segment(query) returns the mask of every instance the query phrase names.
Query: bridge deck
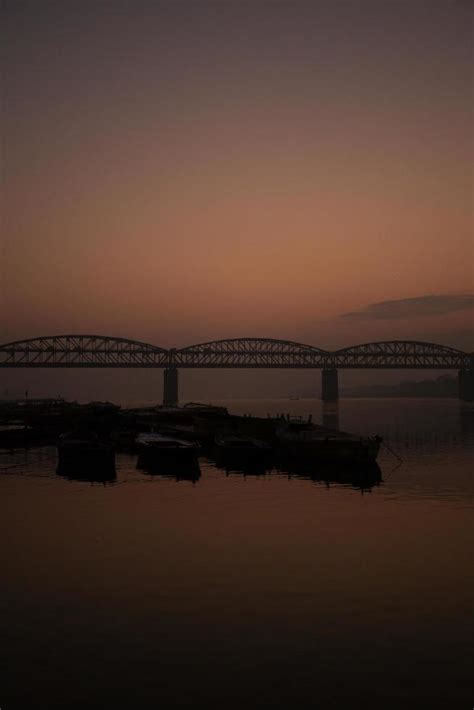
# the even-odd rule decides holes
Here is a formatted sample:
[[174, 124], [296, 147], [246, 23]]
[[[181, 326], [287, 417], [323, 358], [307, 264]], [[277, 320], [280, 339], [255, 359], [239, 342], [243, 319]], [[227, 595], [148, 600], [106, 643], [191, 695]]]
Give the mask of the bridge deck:
[[61, 335], [42, 337], [0, 345], [0, 367], [35, 368], [198, 368], [333, 369], [474, 369], [474, 353], [468, 353], [448, 346], [418, 341], [385, 341], [362, 344], [334, 351], [323, 350], [314, 346], [284, 340], [249, 338], [222, 340], [194, 345], [179, 349], [167, 349], [133, 340], [95, 335]]

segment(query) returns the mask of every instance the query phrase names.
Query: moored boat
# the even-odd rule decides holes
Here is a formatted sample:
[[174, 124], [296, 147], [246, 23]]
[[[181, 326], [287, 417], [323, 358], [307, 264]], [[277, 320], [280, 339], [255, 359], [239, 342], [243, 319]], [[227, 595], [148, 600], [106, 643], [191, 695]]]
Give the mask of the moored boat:
[[230, 454], [267, 454], [271, 451], [271, 447], [265, 442], [254, 438], [233, 434], [217, 434], [214, 441], [217, 448]]
[[282, 457], [276, 462], [277, 471], [281, 474], [285, 474], [289, 479], [294, 478], [309, 480], [315, 483], [321, 483], [329, 487], [332, 483], [341, 484], [362, 490], [370, 490], [382, 482], [382, 474], [379, 465], [375, 462], [358, 462], [322, 461], [309, 458], [291, 457]]
[[196, 460], [200, 450], [200, 445], [196, 442], [181, 439], [161, 433], [156, 432], [140, 433], [136, 438], [135, 442], [139, 455], [138, 466], [146, 467], [150, 464], [157, 463], [164, 461], [188, 462]]
[[217, 467], [225, 469], [227, 472], [234, 471], [239, 471], [245, 473], [264, 473], [270, 466], [272, 450], [271, 446], [266, 442], [250, 437], [238, 434], [224, 434], [220, 433], [215, 436], [214, 443], [214, 457]]
[[375, 462], [383, 439], [379, 436], [367, 437], [360, 436], [337, 430], [333, 430], [300, 420], [282, 420], [277, 427], [278, 452], [281, 457], [288, 457], [298, 459], [308, 459], [331, 463], [364, 464]]

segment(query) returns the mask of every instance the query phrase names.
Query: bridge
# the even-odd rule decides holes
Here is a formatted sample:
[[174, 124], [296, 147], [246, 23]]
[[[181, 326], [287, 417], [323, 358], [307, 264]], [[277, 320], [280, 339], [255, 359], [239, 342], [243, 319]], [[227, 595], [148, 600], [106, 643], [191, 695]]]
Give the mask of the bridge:
[[164, 404], [173, 404], [178, 402], [178, 370], [192, 368], [221, 369], [239, 368], [258, 369], [320, 369], [322, 373], [322, 398], [325, 402], [338, 400], [338, 369], [442, 369], [459, 371], [459, 398], [470, 401], [474, 399], [474, 354], [447, 346], [427, 342], [398, 340], [365, 343], [333, 351], [324, 350], [314, 346], [291, 341], [263, 338], [245, 338], [218, 340], [179, 348], [165, 348], [129, 339], [96, 335], [54, 335], [12, 342], [0, 345], [0, 368], [160, 368], [164, 370]]

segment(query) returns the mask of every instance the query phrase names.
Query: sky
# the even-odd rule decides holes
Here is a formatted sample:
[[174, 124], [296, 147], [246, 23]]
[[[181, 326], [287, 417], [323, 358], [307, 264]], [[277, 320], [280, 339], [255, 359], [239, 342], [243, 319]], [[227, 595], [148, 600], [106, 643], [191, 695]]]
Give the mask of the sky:
[[301, 1], [107, 0], [55, 1], [3, 0], [0, 4], [2, 19], [1, 193], [0, 342], [58, 333], [94, 333], [134, 338], [169, 348], [221, 338], [266, 336], [305, 342], [327, 349], [376, 340], [414, 337], [472, 350], [474, 315], [472, 36], [472, 3], [462, 0], [353, 0]]

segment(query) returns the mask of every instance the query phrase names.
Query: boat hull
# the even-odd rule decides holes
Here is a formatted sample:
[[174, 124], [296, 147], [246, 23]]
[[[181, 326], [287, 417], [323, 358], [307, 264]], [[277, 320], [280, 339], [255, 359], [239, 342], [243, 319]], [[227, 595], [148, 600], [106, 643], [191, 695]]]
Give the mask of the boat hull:
[[376, 462], [380, 446], [380, 442], [374, 440], [362, 441], [354, 441], [341, 439], [327, 440], [288, 441], [280, 442], [277, 453], [278, 457], [317, 461], [330, 464], [336, 463], [363, 465]]
[[265, 442], [251, 438], [241, 436], [235, 435], [218, 435], [215, 437], [214, 452], [214, 458], [218, 467], [228, 470], [236, 469], [237, 470], [250, 468], [265, 469], [265, 464], [271, 456], [272, 451], [270, 446]]

